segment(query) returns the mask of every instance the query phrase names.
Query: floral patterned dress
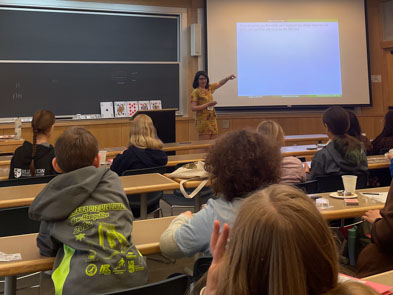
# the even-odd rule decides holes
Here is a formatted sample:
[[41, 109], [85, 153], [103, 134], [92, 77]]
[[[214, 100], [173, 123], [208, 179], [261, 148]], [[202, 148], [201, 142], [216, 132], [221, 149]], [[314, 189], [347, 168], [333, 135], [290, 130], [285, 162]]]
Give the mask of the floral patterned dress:
[[[216, 113], [213, 106], [210, 108], [205, 109], [196, 112], [196, 123], [199, 134], [218, 134], [218, 127], [216, 117]], [[191, 102], [196, 102], [197, 106], [205, 104], [209, 102], [213, 101], [213, 96], [214, 90], [218, 88], [218, 83], [213, 83], [209, 85], [209, 89], [202, 89], [198, 88], [194, 89], [191, 95]]]

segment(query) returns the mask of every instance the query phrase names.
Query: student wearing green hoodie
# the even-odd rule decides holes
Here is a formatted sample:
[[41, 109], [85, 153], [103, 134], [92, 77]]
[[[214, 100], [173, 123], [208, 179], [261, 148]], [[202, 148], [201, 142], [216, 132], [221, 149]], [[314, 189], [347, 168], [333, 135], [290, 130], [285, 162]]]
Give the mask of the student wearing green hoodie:
[[55, 146], [55, 157], [52, 164], [56, 171], [61, 173], [47, 185], [30, 206], [29, 215], [31, 219], [41, 221], [40, 232], [37, 239], [37, 245], [42, 255], [56, 257], [52, 275], [56, 294], [95, 294], [119, 290], [145, 284], [147, 280], [147, 271], [145, 261], [134, 245], [131, 237], [133, 217], [120, 180], [116, 173], [104, 167], [99, 167], [99, 157], [97, 140], [90, 132], [82, 128], [74, 127], [65, 131], [58, 139]]

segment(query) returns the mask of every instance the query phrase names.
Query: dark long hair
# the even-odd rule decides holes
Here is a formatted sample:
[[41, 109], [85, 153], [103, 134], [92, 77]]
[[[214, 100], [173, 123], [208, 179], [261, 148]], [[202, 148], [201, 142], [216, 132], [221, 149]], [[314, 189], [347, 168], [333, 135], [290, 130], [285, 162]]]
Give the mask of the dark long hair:
[[355, 138], [347, 134], [350, 127], [350, 118], [348, 112], [340, 106], [335, 106], [327, 109], [324, 113], [322, 118], [323, 122], [328, 128], [328, 129], [335, 137], [333, 140], [334, 147], [348, 163], [358, 166], [361, 162], [363, 158], [363, 148], [362, 143]]
[[384, 127], [381, 133], [374, 139], [373, 144], [375, 146], [379, 145], [378, 144], [382, 139], [383, 138], [388, 137], [392, 137], [393, 135], [393, 110], [389, 110], [385, 115], [384, 120]]
[[193, 88], [195, 89], [199, 87], [199, 77], [202, 76], [206, 77], [207, 81], [205, 88], [208, 89], [209, 87], [209, 78], [206, 72], [204, 71], [198, 71], [195, 75], [193, 83]]
[[362, 133], [360, 125], [356, 115], [353, 111], [347, 110], [348, 113], [350, 121], [350, 127], [347, 133], [351, 136], [358, 138]]
[[30, 172], [31, 176], [35, 176], [35, 165], [34, 165], [37, 149], [37, 145], [36, 143], [37, 139], [37, 135], [41, 134], [45, 134], [50, 131], [51, 127], [53, 126], [55, 122], [55, 118], [54, 114], [50, 111], [46, 110], [39, 110], [34, 113], [31, 124], [32, 125], [33, 133], [33, 139], [32, 156], [32, 160], [30, 163]]

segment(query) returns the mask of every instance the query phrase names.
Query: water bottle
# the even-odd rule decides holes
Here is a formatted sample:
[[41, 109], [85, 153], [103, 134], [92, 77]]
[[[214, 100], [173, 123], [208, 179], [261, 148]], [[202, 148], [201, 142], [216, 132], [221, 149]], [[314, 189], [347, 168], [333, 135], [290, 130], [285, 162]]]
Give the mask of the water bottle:
[[20, 118], [17, 118], [15, 121], [15, 130], [14, 135], [15, 133], [15, 139], [21, 139], [22, 127], [22, 122]]
[[357, 226], [355, 226], [348, 230], [348, 249], [349, 263], [351, 266], [355, 266], [356, 264], [356, 234]]

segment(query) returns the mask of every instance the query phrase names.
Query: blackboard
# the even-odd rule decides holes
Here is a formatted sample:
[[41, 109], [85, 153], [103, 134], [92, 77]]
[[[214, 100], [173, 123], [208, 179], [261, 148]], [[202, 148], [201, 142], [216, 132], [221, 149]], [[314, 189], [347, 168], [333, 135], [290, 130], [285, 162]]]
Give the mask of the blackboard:
[[0, 99], [2, 106], [0, 110], [0, 117], [31, 116], [35, 110], [42, 108], [50, 109], [57, 115], [92, 114], [100, 113], [100, 101], [153, 100], [161, 99], [163, 108], [179, 108], [179, 39], [179, 19], [175, 16], [158, 16], [109, 12], [88, 11], [8, 8], [0, 7]]

